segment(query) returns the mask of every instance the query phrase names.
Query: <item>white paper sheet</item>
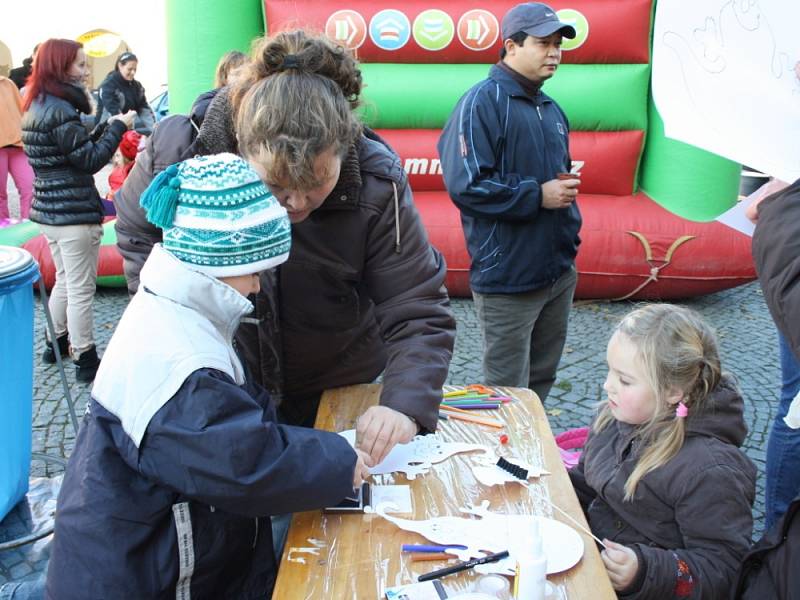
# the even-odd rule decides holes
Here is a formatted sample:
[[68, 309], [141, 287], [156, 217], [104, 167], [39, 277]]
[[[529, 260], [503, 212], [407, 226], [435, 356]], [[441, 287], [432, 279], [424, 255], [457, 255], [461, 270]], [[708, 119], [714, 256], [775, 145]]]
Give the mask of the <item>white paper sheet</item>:
[[413, 514], [413, 507], [410, 486], [406, 485], [371, 485], [371, 495], [370, 506], [375, 507], [379, 505], [385, 505], [387, 513], [404, 514]]
[[667, 136], [702, 148], [790, 182], [800, 177], [800, 83], [794, 67], [800, 62], [800, 35], [796, 32], [800, 21], [800, 0], [658, 0], [654, 28], [652, 80], [654, 100], [664, 123]]
[[731, 208], [718, 216], [716, 220], [725, 225], [752, 237], [756, 226], [746, 217], [745, 212], [750, 204], [754, 201], [758, 190], [748, 197], [743, 199]]

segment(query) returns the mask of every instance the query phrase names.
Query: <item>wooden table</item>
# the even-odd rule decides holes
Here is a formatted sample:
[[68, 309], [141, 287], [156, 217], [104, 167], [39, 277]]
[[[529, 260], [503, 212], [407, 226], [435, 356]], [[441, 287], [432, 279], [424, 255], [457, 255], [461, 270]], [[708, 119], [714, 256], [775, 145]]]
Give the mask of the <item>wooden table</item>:
[[[447, 441], [459, 441], [493, 445], [499, 454], [511, 457], [514, 453], [530, 464], [542, 464], [552, 475], [542, 477], [528, 489], [515, 484], [487, 488], [476, 481], [469, 466], [470, 454], [460, 454], [434, 466], [430, 472], [410, 482], [401, 474], [377, 476], [377, 484], [407, 484], [411, 486], [414, 514], [398, 516], [417, 519], [451, 515], [460, 516], [459, 507], [490, 500], [490, 510], [512, 514], [536, 514], [571, 524], [549, 505], [548, 498], [585, 526], [586, 521], [559, 455], [546, 415], [537, 396], [530, 390], [518, 388], [498, 388], [515, 400], [490, 414], [507, 424], [503, 430], [452, 420], [440, 421], [440, 435]], [[273, 596], [277, 600], [310, 599], [383, 599], [385, 588], [414, 582], [418, 575], [448, 565], [444, 562], [413, 562], [399, 551], [403, 543], [427, 543], [419, 534], [402, 530], [376, 514], [324, 514], [319, 510], [294, 515], [289, 531]], [[593, 538], [578, 530], [584, 541], [584, 555], [578, 564], [568, 571], [547, 578], [557, 591], [554, 597], [571, 600], [588, 599], [616, 599]], [[316, 422], [318, 428], [333, 431], [354, 429], [357, 416], [379, 400], [380, 385], [368, 384], [332, 390], [324, 393]], [[449, 593], [468, 591], [478, 575], [470, 571], [442, 579]], [[499, 443], [500, 432], [506, 432], [511, 440], [505, 446]], [[483, 416], [491, 411], [477, 411]]]

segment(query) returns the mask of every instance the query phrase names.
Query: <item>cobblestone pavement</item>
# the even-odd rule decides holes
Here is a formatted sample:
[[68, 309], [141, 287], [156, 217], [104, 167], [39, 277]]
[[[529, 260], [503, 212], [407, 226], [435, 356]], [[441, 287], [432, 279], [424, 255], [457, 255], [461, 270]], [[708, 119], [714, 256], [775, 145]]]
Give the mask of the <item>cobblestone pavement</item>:
[[[756, 536], [763, 530], [763, 480], [766, 439], [776, 403], [780, 379], [776, 333], [757, 284], [753, 283], [739, 288], [689, 300], [683, 303], [701, 312], [718, 331], [725, 369], [737, 376], [747, 401], [746, 417], [751, 431], [744, 448], [760, 469], [755, 510]], [[602, 396], [602, 385], [605, 375], [605, 349], [610, 332], [618, 319], [632, 308], [634, 303], [578, 302], [573, 309], [565, 352], [561, 362], [558, 378], [546, 406], [554, 433], [590, 423], [594, 405]], [[37, 301], [35, 321], [33, 432], [33, 451], [63, 457], [67, 457], [73, 446], [73, 432], [58, 375], [54, 366], [44, 366], [39, 359], [43, 345], [43, 316]], [[456, 348], [447, 383], [458, 384], [481, 381], [481, 337], [471, 299], [454, 299], [453, 306], [458, 325]], [[0, 553], [0, 583], [35, 577], [46, 566], [49, 548], [46, 540]], [[125, 290], [99, 288], [94, 306], [99, 349], [104, 349], [128, 300]], [[74, 368], [70, 363], [67, 367], [67, 377], [80, 414], [88, 396], [88, 388], [74, 382]], [[24, 516], [18, 508], [0, 524], [0, 543], [14, 534]], [[60, 467], [34, 461], [31, 476], [49, 476], [59, 472]]]

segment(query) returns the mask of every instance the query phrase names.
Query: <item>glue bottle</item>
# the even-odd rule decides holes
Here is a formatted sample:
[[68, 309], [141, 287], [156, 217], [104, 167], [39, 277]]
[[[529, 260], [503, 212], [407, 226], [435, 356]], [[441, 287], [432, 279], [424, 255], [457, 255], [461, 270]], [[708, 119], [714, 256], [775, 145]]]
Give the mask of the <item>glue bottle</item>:
[[543, 551], [538, 519], [533, 517], [527, 530], [523, 547], [518, 554], [515, 581], [515, 599], [520, 600], [544, 600], [546, 592], [546, 557]]

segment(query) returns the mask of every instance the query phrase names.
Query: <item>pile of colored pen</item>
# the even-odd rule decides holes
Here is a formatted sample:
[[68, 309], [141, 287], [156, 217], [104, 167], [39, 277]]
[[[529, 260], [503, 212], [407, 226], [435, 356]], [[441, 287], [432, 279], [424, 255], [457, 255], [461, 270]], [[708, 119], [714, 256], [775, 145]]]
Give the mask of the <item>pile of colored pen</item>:
[[470, 412], [476, 410], [496, 410], [506, 403], [511, 402], [511, 398], [497, 393], [485, 386], [474, 384], [458, 390], [443, 392], [443, 398], [440, 408], [440, 418], [445, 419], [451, 418], [485, 425], [497, 428], [503, 427], [503, 422], [494, 419], [478, 416]]
[[486, 392], [480, 393], [471, 389], [470, 388], [443, 393], [442, 406], [459, 408], [465, 410], [485, 410], [498, 409], [502, 404], [510, 402], [511, 398], [506, 396], [498, 395], [490, 390]]

